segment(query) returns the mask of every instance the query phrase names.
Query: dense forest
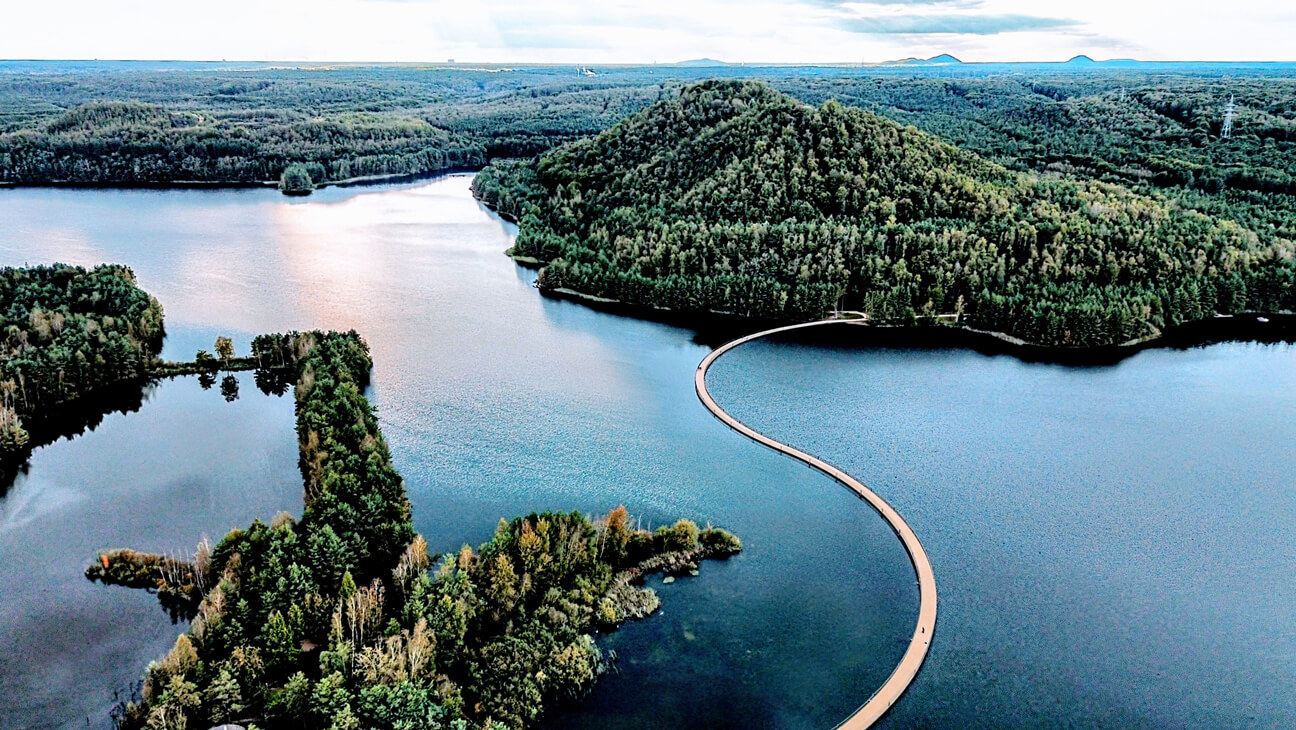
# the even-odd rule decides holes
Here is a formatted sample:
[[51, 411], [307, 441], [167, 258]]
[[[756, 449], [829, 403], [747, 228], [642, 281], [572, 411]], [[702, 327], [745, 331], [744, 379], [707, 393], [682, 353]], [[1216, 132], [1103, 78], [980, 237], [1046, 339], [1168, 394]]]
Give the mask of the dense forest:
[[[624, 91], [624, 97], [572, 88], [561, 103], [550, 104], [545, 93], [520, 92], [514, 77], [483, 71], [443, 73], [395, 68], [256, 69], [237, 71], [183, 70], [43, 73], [4, 73], [0, 63], [0, 182], [27, 184], [58, 183], [145, 185], [185, 182], [247, 184], [276, 182], [290, 166], [300, 165], [315, 184], [372, 176], [424, 174], [459, 167], [479, 167], [491, 156], [532, 154], [598, 130], [655, 97], [656, 92]], [[551, 71], [526, 75], [528, 81], [546, 83]]]
[[[289, 68], [255, 64], [0, 62], [0, 182], [154, 184], [172, 181], [275, 182], [292, 162], [305, 166], [315, 184], [356, 176], [429, 172], [504, 157], [527, 157], [606, 129], [622, 118], [678, 93], [683, 86], [711, 78], [759, 79], [804, 102], [819, 105], [831, 98], [909, 124], [1012, 169], [1094, 178], [1156, 192], [1237, 221], [1260, 234], [1292, 238], [1296, 225], [1296, 67], [1288, 65], [1130, 64], [960, 64], [941, 66], [859, 67], [670, 66], [598, 67], [590, 77], [569, 66], [324, 66]], [[1224, 107], [1234, 97], [1237, 111], [1232, 136], [1222, 137]]]
[[547, 262], [538, 281], [542, 288], [574, 291], [646, 306], [791, 319], [815, 318], [835, 309], [858, 310], [879, 322], [954, 321], [1050, 345], [1103, 345], [1156, 335], [1166, 327], [1220, 313], [1296, 310], [1296, 244], [1270, 230], [1263, 236], [1236, 223], [1107, 183], [1013, 171], [917, 130], [833, 100], [814, 108], [757, 82], [720, 81], [700, 83], [629, 118], [600, 135], [558, 148], [529, 162], [498, 162], [479, 174], [474, 186], [481, 199], [521, 222], [514, 254]]
[[494, 536], [476, 551], [468, 547], [437, 559], [410, 525], [410, 505], [364, 390], [371, 365], [367, 347], [357, 334], [311, 332], [260, 336], [252, 343], [253, 357], [262, 366], [296, 373], [297, 429], [306, 506], [300, 521], [286, 515], [230, 533], [214, 546], [204, 542], [191, 562], [124, 551], [105, 552], [86, 572], [94, 580], [155, 588], [166, 601], [189, 603], [194, 614], [190, 627], [165, 657], [148, 668], [141, 700], [125, 707], [119, 719], [125, 728], [207, 727], [228, 722], [287, 728], [406, 730], [413, 728], [523, 728], [532, 725], [550, 699], [580, 696], [606, 667], [591, 632], [657, 610], [656, 594], [635, 584], [644, 573], [660, 571], [695, 573], [697, 560], [734, 554], [742, 547], [732, 534], [683, 520], [652, 533], [634, 527], [623, 507], [594, 522], [578, 514], [534, 514], [500, 524]]
[[162, 106], [135, 101], [93, 102], [73, 108], [38, 127], [0, 135], [0, 179], [18, 183], [49, 182], [147, 184], [179, 181], [253, 183], [278, 179], [289, 164], [298, 164], [317, 182], [372, 176], [417, 174], [468, 165], [481, 165], [485, 160], [484, 149], [472, 141], [418, 119], [357, 112], [319, 117], [291, 110], [221, 114], [173, 112]]
[[62, 265], [22, 268], [0, 268], [0, 313], [3, 329], [0, 352], [0, 457], [11, 458], [24, 454], [31, 438], [23, 419], [117, 383], [145, 376], [157, 359], [163, 335], [163, 313], [158, 302], [137, 286], [133, 272], [121, 266], [102, 266], [91, 269]]

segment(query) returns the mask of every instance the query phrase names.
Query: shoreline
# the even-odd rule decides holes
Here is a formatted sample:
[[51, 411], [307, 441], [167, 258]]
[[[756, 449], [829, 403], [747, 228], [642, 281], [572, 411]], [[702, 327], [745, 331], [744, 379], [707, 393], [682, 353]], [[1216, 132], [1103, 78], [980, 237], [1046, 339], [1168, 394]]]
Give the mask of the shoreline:
[[913, 530], [893, 507], [865, 485], [845, 472], [805, 452], [777, 441], [747, 426], [723, 410], [710, 395], [706, 385], [706, 375], [715, 361], [731, 350], [757, 339], [789, 331], [829, 325], [847, 325], [857, 328], [863, 325], [858, 321], [831, 319], [767, 329], [735, 339], [714, 350], [703, 359], [695, 372], [695, 390], [700, 401], [715, 417], [740, 434], [780, 453], [802, 462], [831, 478], [867, 502], [884, 520], [900, 540], [907, 553], [916, 576], [919, 593], [918, 618], [908, 647], [893, 671], [869, 699], [835, 727], [847, 730], [864, 730], [881, 718], [912, 684], [924, 662], [934, 635], [937, 616], [937, 593], [934, 573], [929, 558]]
[[253, 357], [236, 357], [226, 361], [215, 359], [208, 363], [160, 361], [150, 366], [143, 374], [126, 377], [101, 386], [71, 399], [47, 406], [41, 412], [28, 414], [22, 418], [31, 438], [20, 450], [0, 452], [0, 498], [7, 492], [7, 481], [22, 470], [36, 450], [64, 438], [74, 438], [94, 429], [108, 414], [134, 412], [143, 406], [147, 388], [164, 380], [204, 374], [216, 375], [263, 370], [276, 373], [286, 371], [286, 366], [263, 366]]
[[[856, 320], [857, 325], [868, 335], [852, 337], [858, 345], [945, 349], [950, 348], [970, 349], [985, 354], [1007, 354], [1026, 362], [1084, 365], [1114, 364], [1146, 350], [1155, 349], [1187, 349], [1226, 342], [1254, 342], [1265, 343], [1296, 342], [1296, 313], [1245, 312], [1226, 315], [1217, 315], [1172, 326], [1154, 336], [1108, 345], [1069, 347], [1038, 344], [1001, 332], [951, 324], [881, 324]], [[699, 341], [713, 346], [754, 331], [831, 321], [842, 322], [853, 321], [845, 318], [807, 321], [754, 317], [713, 310], [687, 312], [660, 307], [630, 303], [564, 288], [539, 290], [543, 296], [578, 303], [602, 312], [686, 327], [697, 331]], [[539, 268], [519, 262], [520, 267]]]
[[1045, 346], [1018, 340], [1002, 333], [948, 325], [909, 326], [867, 324], [849, 338], [820, 335], [819, 340], [828, 339], [833, 345], [851, 347], [889, 347], [919, 349], [965, 349], [988, 355], [1007, 355], [1024, 362], [1076, 366], [1096, 366], [1113, 365], [1148, 350], [1184, 350], [1230, 342], [1272, 344], [1296, 342], [1296, 315], [1284, 313], [1272, 314], [1246, 313], [1234, 315], [1221, 315], [1174, 326], [1156, 336], [1119, 344], [1073, 348]]
[[[87, 181], [53, 180], [40, 182], [26, 182], [0, 181], [0, 189], [38, 188], [61, 189], [183, 190], [190, 189], [278, 189], [279, 180], [251, 181], [217, 181], [195, 180], [145, 181]], [[445, 168], [439, 170], [411, 173], [395, 173], [382, 175], [358, 176], [340, 180], [317, 182], [311, 192], [331, 187], [360, 187], [421, 180], [479, 171], [483, 166], [468, 165]]]
[[[1084, 365], [1114, 364], [1145, 350], [1162, 348], [1186, 349], [1225, 342], [1296, 342], [1296, 312], [1243, 312], [1234, 314], [1220, 314], [1171, 326], [1157, 334], [1121, 343], [1068, 347], [1034, 343], [1000, 331], [978, 329], [959, 324], [932, 323], [912, 325], [860, 322], [868, 328], [870, 345], [927, 348], [964, 348], [987, 354], [1007, 354], [1026, 362]], [[715, 310], [684, 311], [598, 296], [572, 289], [537, 287], [542, 296], [574, 302], [605, 313], [642, 319], [693, 329], [697, 334], [695, 341], [714, 346], [756, 331], [817, 323], [791, 319], [756, 317]], [[550, 262], [514, 254], [511, 248], [504, 252], [520, 267], [538, 271]], [[473, 198], [504, 221], [518, 223], [479, 197], [474, 190]]]

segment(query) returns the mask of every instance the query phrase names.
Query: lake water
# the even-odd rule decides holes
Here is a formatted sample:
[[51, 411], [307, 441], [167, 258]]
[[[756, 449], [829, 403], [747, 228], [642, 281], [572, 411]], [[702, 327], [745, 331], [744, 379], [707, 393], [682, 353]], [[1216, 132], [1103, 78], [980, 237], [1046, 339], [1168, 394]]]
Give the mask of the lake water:
[[939, 592], [938, 624], [931, 652], [915, 684], [880, 727], [1230, 727], [1287, 728], [1296, 726], [1296, 366], [1296, 349], [1289, 345], [1223, 344], [1193, 350], [1148, 350], [1113, 366], [1080, 368], [1032, 363], [962, 350], [860, 349], [785, 341], [757, 341], [721, 358], [711, 371], [712, 393], [736, 418], [777, 439], [808, 449], [868, 483], [897, 507], [920, 537], [934, 566]]
[[[414, 505], [415, 524], [437, 551], [486, 540], [498, 519], [540, 509], [603, 511], [622, 503], [651, 525], [684, 516], [729, 527], [744, 538], [745, 553], [660, 589], [664, 611], [599, 639], [618, 656], [618, 669], [580, 703], [552, 712], [549, 727], [830, 727], [869, 697], [902, 654], [917, 611], [913, 573], [895, 536], [865, 504], [829, 480], [726, 429], [696, 402], [691, 375], [707, 350], [687, 329], [609, 315], [537, 295], [532, 274], [501, 255], [515, 231], [472, 201], [466, 175], [413, 184], [320, 192], [291, 200], [270, 191], [0, 190], [0, 263], [127, 263], [167, 310], [166, 356], [184, 360], [225, 333], [244, 351], [255, 333], [319, 327], [361, 331], [375, 355], [372, 397]], [[890, 726], [1291, 726], [1296, 720], [1290, 688], [1296, 669], [1293, 465], [1294, 352], [1283, 346], [1227, 345], [1188, 351], [1153, 351], [1107, 368], [1060, 368], [960, 351], [893, 350], [762, 341], [736, 350], [714, 366], [710, 381], [718, 401], [742, 420], [848, 469], [901, 509], [932, 555], [942, 602], [929, 664], [885, 722]], [[102, 727], [109, 707], [179, 632], [149, 594], [89, 584], [80, 571], [101, 547], [187, 550], [202, 537], [301, 507], [290, 399], [262, 396], [247, 377], [233, 404], [188, 378], [158, 384], [137, 413], [109, 415], [95, 431], [42, 448], [0, 503], [0, 727]]]
[[240, 399], [227, 403], [216, 387], [203, 391], [195, 377], [170, 380], [149, 389], [138, 413], [108, 415], [92, 433], [35, 451], [27, 474], [19, 475], [0, 502], [0, 728], [71, 727], [103, 726], [116, 692], [126, 691], [148, 663], [169, 649], [178, 631], [150, 594], [89, 583], [82, 572], [100, 549], [122, 547], [190, 555], [204, 534], [216, 540], [231, 528], [285, 509], [299, 514], [302, 506], [291, 398], [265, 397], [257, 390], [250, 373], [240, 374]]
[[[514, 231], [471, 199], [466, 176], [419, 184], [322, 192], [292, 200], [269, 191], [14, 190], [0, 194], [0, 262], [127, 263], [167, 310], [165, 356], [184, 359], [225, 333], [245, 352], [254, 333], [318, 327], [359, 330], [370, 343], [375, 363], [372, 396], [413, 504], [416, 527], [441, 552], [487, 540], [499, 519], [542, 509], [602, 512], [623, 503], [647, 525], [686, 516], [731, 528], [745, 539], [748, 550], [731, 561], [703, 565], [701, 577], [660, 587], [665, 610], [607, 636], [603, 644], [618, 653], [620, 673], [603, 681], [583, 704], [553, 714], [552, 726], [600, 728], [614, 715], [624, 726], [823, 727], [845, 715], [881, 683], [902, 652], [917, 603], [911, 570], [888, 527], [847, 491], [729, 431], [700, 406], [692, 390], [692, 372], [707, 350], [684, 329], [607, 315], [537, 295], [532, 275], [502, 255]], [[149, 594], [90, 585], [79, 573], [101, 547], [179, 548], [301, 503], [289, 399], [266, 398], [249, 385], [233, 405], [188, 378], [161, 385], [138, 414], [111, 416], [93, 433], [42, 449], [2, 505], [77, 489], [86, 496], [75, 506], [47, 509], [21, 532], [0, 533], [0, 635], [6, 637], [4, 678], [30, 676], [39, 696], [20, 683], [0, 682], [0, 727], [86, 726], [86, 715], [101, 721], [117, 689], [137, 680], [149, 659], [164, 653], [177, 632]], [[50, 658], [38, 627], [80, 652]], [[209, 496], [197, 510], [185, 475], [203, 475]], [[212, 432], [212, 419], [250, 425], [236, 436]], [[26, 582], [32, 569], [47, 574], [38, 591]], [[136, 454], [152, 455], [146, 467], [122, 464]]]

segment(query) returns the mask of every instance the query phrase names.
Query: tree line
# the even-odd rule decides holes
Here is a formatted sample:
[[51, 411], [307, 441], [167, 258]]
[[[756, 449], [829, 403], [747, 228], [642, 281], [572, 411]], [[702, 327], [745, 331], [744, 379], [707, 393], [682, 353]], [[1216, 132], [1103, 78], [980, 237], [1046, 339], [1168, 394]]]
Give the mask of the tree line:
[[120, 382], [144, 377], [157, 359], [163, 335], [163, 315], [160, 303], [138, 287], [134, 274], [126, 267], [105, 265], [90, 269], [57, 264], [48, 266], [0, 268], [0, 398], [0, 458], [15, 458], [24, 454], [31, 436], [23, 421], [40, 416], [43, 412]]
[[[227, 68], [216, 65], [152, 69], [143, 64], [122, 64], [91, 73], [75, 65], [45, 63], [38, 73], [0, 72], [0, 181], [35, 183], [163, 184], [186, 180], [226, 183], [272, 183], [291, 165], [302, 165], [315, 184], [368, 175], [423, 173], [505, 157], [529, 157], [594, 134], [697, 81], [713, 78], [759, 79], [803, 102], [820, 105], [831, 99], [911, 125], [1011, 169], [1112, 182], [1241, 223], [1261, 236], [1296, 237], [1296, 86], [1284, 66], [1220, 68], [1180, 63], [1175, 69], [1014, 67], [1011, 73], [993, 66], [814, 68], [755, 67], [690, 68], [661, 66], [599, 68], [591, 78], [570, 67], [433, 67]], [[1235, 97], [1237, 112], [1232, 136], [1222, 138], [1224, 105]]]
[[79, 106], [41, 125], [0, 135], [0, 181], [19, 183], [162, 184], [171, 182], [256, 183], [278, 180], [289, 166], [299, 166], [316, 183], [370, 176], [420, 174], [458, 167], [484, 164], [486, 151], [480, 143], [415, 118], [357, 112], [318, 117], [295, 111], [249, 119], [241, 116], [170, 111], [159, 105], [135, 101], [101, 101]]
[[1296, 246], [1291, 240], [1111, 184], [1013, 171], [915, 129], [833, 101], [811, 108], [760, 83], [719, 81], [696, 85], [592, 137], [523, 162], [494, 162], [473, 183], [479, 197], [521, 223], [513, 253], [545, 261], [539, 285], [683, 311], [717, 311], [752, 316], [806, 319], [838, 309], [861, 310], [877, 321], [909, 323], [947, 319], [1049, 345], [1104, 345], [1155, 335], [1169, 326], [1221, 313], [1296, 309]]

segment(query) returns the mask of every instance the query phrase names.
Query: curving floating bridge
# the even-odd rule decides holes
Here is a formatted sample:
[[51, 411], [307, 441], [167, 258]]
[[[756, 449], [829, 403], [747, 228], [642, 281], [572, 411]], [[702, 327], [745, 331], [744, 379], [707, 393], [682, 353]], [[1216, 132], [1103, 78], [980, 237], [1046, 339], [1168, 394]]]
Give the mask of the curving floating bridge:
[[880, 688], [861, 706], [836, 727], [848, 730], [862, 730], [871, 726], [896, 702], [914, 680], [927, 654], [936, 624], [937, 598], [934, 574], [928, 556], [914, 532], [895, 509], [865, 485], [841, 470], [800, 450], [774, 440], [748, 427], [724, 411], [711, 396], [706, 385], [706, 373], [717, 359], [734, 348], [754, 340], [778, 333], [805, 328], [835, 324], [850, 324], [850, 320], [831, 319], [769, 329], [728, 342], [711, 353], [700, 363], [695, 375], [696, 392], [703, 405], [728, 426], [751, 439], [802, 462], [832, 478], [868, 502], [882, 517], [898, 536], [907, 552], [915, 572], [919, 589], [919, 609], [918, 618], [911, 641], [900, 662]]

